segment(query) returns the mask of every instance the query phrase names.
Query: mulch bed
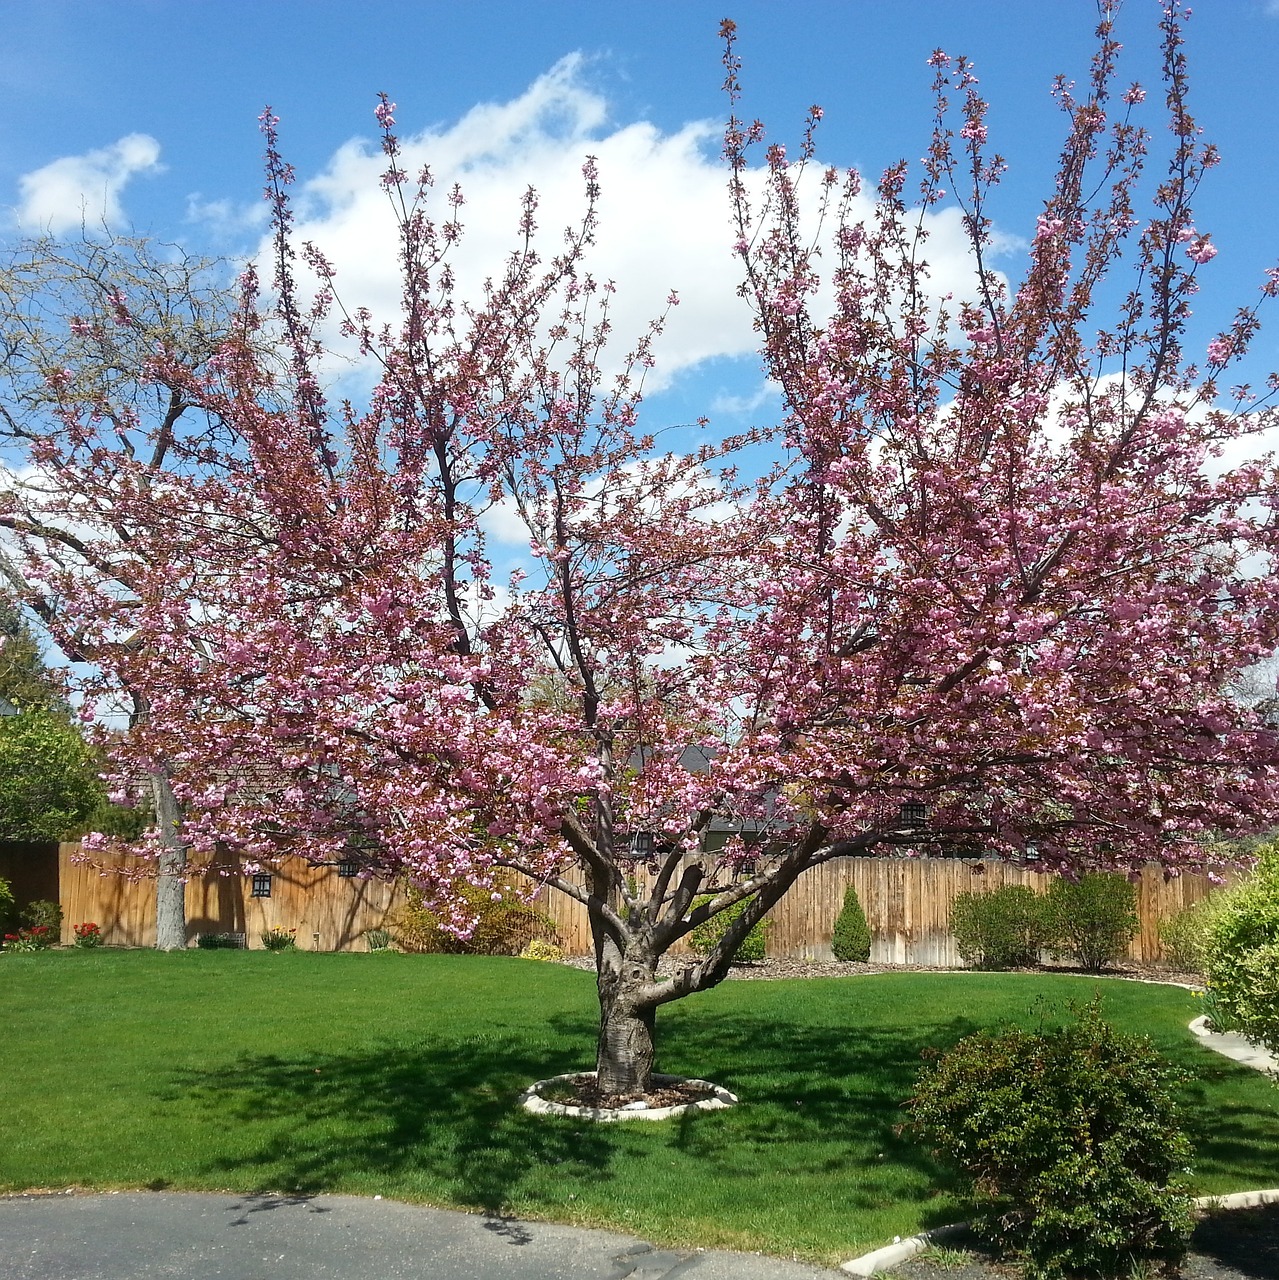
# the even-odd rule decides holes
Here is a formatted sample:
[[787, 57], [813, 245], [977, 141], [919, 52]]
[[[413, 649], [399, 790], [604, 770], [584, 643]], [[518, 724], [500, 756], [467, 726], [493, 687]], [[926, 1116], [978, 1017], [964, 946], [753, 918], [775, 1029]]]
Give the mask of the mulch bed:
[[593, 1075], [583, 1074], [567, 1079], [557, 1080], [555, 1084], [542, 1092], [544, 1098], [561, 1104], [604, 1109], [618, 1109], [635, 1102], [643, 1101], [652, 1109], [691, 1104], [716, 1096], [713, 1091], [702, 1084], [686, 1082], [658, 1086], [646, 1094], [637, 1093], [617, 1095], [607, 1095], [599, 1088]]
[[[931, 966], [873, 962], [812, 961], [797, 959], [769, 958], [762, 961], [732, 966], [728, 975], [728, 980], [765, 980], [846, 977], [898, 972], [951, 972]], [[1178, 972], [1162, 966], [1126, 961], [1097, 974], [1062, 964], [1046, 964], [1038, 967], [1010, 970], [1025, 973], [1058, 973], [1168, 983], [1197, 987], [1203, 985], [1196, 975]], [[694, 961], [696, 957], [668, 956], [659, 961], [658, 976], [671, 976]], [[592, 972], [596, 966], [592, 956], [567, 957], [562, 963]]]
[[[1190, 1241], [1190, 1251], [1180, 1267], [1168, 1274], [1178, 1280], [1275, 1280], [1279, 1275], [1279, 1203], [1245, 1209], [1223, 1210], [1202, 1217]], [[1022, 1270], [1018, 1266], [995, 1261], [971, 1238], [948, 1240], [942, 1253], [924, 1253], [894, 1268], [891, 1274], [899, 1280], [1020, 1280]]]

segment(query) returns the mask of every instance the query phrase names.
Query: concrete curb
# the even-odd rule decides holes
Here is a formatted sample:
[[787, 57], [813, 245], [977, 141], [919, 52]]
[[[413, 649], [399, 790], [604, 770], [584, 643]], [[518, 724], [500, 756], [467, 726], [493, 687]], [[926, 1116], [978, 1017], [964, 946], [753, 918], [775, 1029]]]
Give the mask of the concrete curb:
[[[866, 1277], [901, 1264], [938, 1242], [965, 1230], [969, 1224], [964, 1222], [941, 1226], [901, 1240], [859, 1257], [840, 1264], [839, 1269], [847, 1274]], [[1208, 1029], [1208, 1017], [1202, 1016], [1189, 1023], [1189, 1030], [1217, 1053], [1262, 1071], [1279, 1071], [1279, 1061], [1265, 1051], [1251, 1045], [1240, 1037], [1213, 1032]], [[1207, 1210], [1234, 1210], [1279, 1202], [1279, 1188], [1196, 1198], [1195, 1208]]]

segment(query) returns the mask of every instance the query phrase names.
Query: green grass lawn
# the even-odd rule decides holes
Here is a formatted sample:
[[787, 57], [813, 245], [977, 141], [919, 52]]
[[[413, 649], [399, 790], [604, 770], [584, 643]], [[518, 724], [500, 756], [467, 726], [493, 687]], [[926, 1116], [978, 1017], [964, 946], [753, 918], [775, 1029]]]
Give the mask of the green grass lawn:
[[848, 979], [729, 983], [659, 1012], [658, 1069], [716, 1080], [742, 1095], [741, 1107], [664, 1122], [615, 1125], [530, 1117], [513, 1104], [532, 1079], [592, 1066], [596, 1007], [592, 976], [559, 966], [499, 958], [239, 952], [61, 951], [0, 957], [0, 1190], [66, 1187], [353, 1193], [625, 1229], [665, 1244], [753, 1249], [829, 1263], [965, 1213], [929, 1155], [893, 1132], [925, 1046], [944, 1046], [982, 1026], [1056, 1016], [1100, 987], [1108, 1019], [1143, 1034], [1193, 1074], [1187, 1113], [1198, 1153], [1192, 1184], [1202, 1194], [1279, 1185], [1279, 1087], [1196, 1044], [1186, 1029], [1197, 1003], [1184, 989], [1063, 976], [897, 974]]

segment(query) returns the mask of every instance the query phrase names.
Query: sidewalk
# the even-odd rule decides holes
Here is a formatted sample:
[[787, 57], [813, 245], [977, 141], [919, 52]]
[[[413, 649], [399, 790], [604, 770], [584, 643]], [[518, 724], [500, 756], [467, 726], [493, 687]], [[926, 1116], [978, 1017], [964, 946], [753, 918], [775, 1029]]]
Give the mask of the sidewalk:
[[1279, 1072], [1279, 1059], [1265, 1050], [1251, 1043], [1236, 1033], [1220, 1033], [1207, 1030], [1208, 1018], [1201, 1016], [1190, 1023], [1190, 1030], [1209, 1048], [1242, 1064], [1264, 1072]]

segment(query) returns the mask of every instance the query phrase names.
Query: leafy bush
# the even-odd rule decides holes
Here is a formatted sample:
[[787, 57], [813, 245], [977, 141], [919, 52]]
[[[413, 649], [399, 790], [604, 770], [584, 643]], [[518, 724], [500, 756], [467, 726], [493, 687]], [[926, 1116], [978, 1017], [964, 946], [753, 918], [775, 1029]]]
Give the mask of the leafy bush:
[[1059, 877], [1051, 884], [1045, 897], [1046, 921], [1051, 936], [1050, 945], [1055, 955], [1070, 958], [1089, 971], [1098, 972], [1123, 956], [1139, 926], [1136, 887], [1119, 873], [1086, 873], [1076, 883]]
[[562, 948], [557, 945], [538, 939], [533, 939], [520, 954], [520, 958], [549, 962], [558, 962], [563, 960], [564, 954]]
[[558, 942], [558, 936], [551, 918], [520, 899], [514, 881], [499, 881], [492, 890], [464, 883], [455, 886], [457, 895], [477, 921], [469, 937], [459, 938], [444, 929], [438, 916], [425, 906], [420, 889], [408, 888], [405, 904], [396, 911], [392, 919], [392, 927], [397, 941], [404, 950], [423, 953], [473, 954], [518, 956], [532, 940]]
[[958, 950], [965, 962], [977, 968], [995, 969], [1036, 964], [1046, 937], [1042, 900], [1027, 886], [1011, 885], [980, 894], [965, 893], [957, 896], [951, 906], [950, 929]]
[[866, 962], [870, 958], [871, 936], [865, 915], [854, 886], [850, 884], [845, 891], [841, 910], [835, 921], [832, 938], [832, 952], [837, 960]]
[[198, 934], [196, 940], [198, 949], [242, 949], [244, 945], [244, 935], [237, 933], [218, 933], [216, 934]]
[[73, 927], [73, 945], [78, 948], [85, 949], [91, 949], [101, 946], [103, 942], [100, 926], [93, 922], [84, 922]]
[[[689, 936], [689, 943], [693, 951], [700, 955], [708, 955], [723, 937], [732, 923], [740, 917], [751, 899], [746, 898], [696, 926]], [[738, 964], [762, 961], [765, 957], [767, 930], [772, 922], [762, 919], [751, 928], [742, 940], [730, 963]], [[713, 895], [702, 895], [694, 900], [694, 908], [712, 900]]]
[[977, 1032], [925, 1065], [908, 1106], [911, 1118], [906, 1127], [962, 1172], [978, 1211], [974, 1229], [1000, 1248], [1022, 1254], [1027, 1278], [1045, 1280], [1075, 1274], [1126, 1277], [1144, 1260], [1175, 1260], [1184, 1254], [1191, 1227], [1191, 1199], [1169, 1182], [1186, 1169], [1192, 1152], [1170, 1095], [1182, 1078], [1145, 1040], [1119, 1034], [1101, 1018], [1096, 1000], [1072, 1024], [1045, 1032]]
[[42, 928], [52, 931], [55, 936], [54, 941], [58, 939], [64, 913], [59, 903], [48, 900], [36, 900], [29, 903], [20, 913], [20, 920], [31, 928]]
[[389, 951], [393, 940], [391, 933], [384, 929], [369, 929], [364, 932], [364, 937], [370, 952]]
[[1174, 915], [1162, 921], [1159, 927], [1160, 944], [1165, 961], [1175, 969], [1192, 974], [1203, 974], [1210, 933], [1217, 914], [1227, 898], [1228, 894], [1217, 892], [1190, 904]]
[[296, 949], [296, 929], [285, 929], [279, 926], [271, 926], [260, 935], [264, 949], [275, 952], [292, 949]]
[[8, 916], [14, 904], [14, 898], [11, 883], [0, 875], [0, 928], [7, 922]]
[[1211, 1018], [1219, 1029], [1235, 1029], [1273, 1053], [1279, 1053], [1279, 844], [1264, 849], [1253, 876], [1227, 894], [1211, 923], [1205, 954], [1204, 974], [1211, 1000]]

